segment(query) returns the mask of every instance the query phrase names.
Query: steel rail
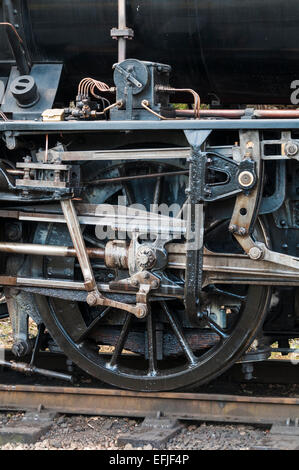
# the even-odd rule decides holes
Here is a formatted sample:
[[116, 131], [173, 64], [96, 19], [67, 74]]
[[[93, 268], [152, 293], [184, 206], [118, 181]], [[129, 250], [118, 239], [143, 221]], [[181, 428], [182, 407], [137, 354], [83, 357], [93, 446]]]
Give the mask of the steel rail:
[[[57, 386], [57, 382], [52, 385], [37, 385], [34, 378], [18, 375], [14, 372], [4, 370], [0, 374], [0, 410], [34, 410], [44, 408], [49, 411], [54, 411], [62, 413], [96, 415], [134, 417], [154, 416], [158, 414], [181, 419], [202, 421], [239, 422], [257, 424], [276, 424], [299, 418], [299, 398], [242, 396], [238, 395], [239, 385], [243, 380], [242, 363], [236, 363], [222, 378], [223, 382], [217, 383], [211, 393], [197, 393], [163, 392], [159, 393], [137, 392], [108, 388], [96, 388], [101, 385], [96, 382], [86, 388], [69, 385], [65, 386]], [[252, 384], [272, 384], [276, 381], [280, 384], [299, 384], [295, 366], [288, 361], [274, 360], [267, 360], [255, 364], [256, 369]], [[66, 372], [65, 355], [41, 352], [37, 359], [37, 366], [53, 370], [58, 367], [60, 371]], [[229, 394], [218, 393], [222, 388], [222, 383], [227, 383], [227, 379], [232, 386]], [[1, 350], [7, 360], [13, 359], [13, 355], [9, 349]]]
[[156, 393], [136, 392], [113, 389], [84, 388], [30, 385], [0, 385], [0, 410], [34, 410], [42, 407], [48, 410], [62, 413], [111, 416], [138, 417], [152, 416], [162, 413], [162, 415], [179, 419], [218, 422], [237, 422], [257, 424], [265, 424], [282, 423], [289, 419], [299, 419], [299, 398], [263, 397], [253, 397], [233, 395], [197, 393], [177, 393], [171, 392]]

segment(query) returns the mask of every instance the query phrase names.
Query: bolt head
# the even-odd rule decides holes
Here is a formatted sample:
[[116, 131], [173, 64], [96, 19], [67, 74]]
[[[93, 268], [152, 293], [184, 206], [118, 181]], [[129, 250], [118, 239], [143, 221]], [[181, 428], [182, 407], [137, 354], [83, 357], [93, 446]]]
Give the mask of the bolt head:
[[238, 233], [240, 234], [238, 235], [245, 236], [247, 233], [247, 231], [245, 227], [240, 227]]
[[238, 179], [239, 185], [244, 188], [248, 188], [253, 185], [254, 181], [254, 175], [249, 171], [243, 171], [239, 174]]
[[252, 247], [249, 251], [249, 257], [254, 260], [260, 260], [263, 254], [262, 248], [261, 250], [259, 247]]
[[93, 306], [95, 306], [97, 303], [97, 296], [93, 293], [89, 293], [86, 300], [88, 304], [88, 305]]
[[139, 260], [140, 264], [142, 265], [146, 265], [146, 264], [148, 261], [148, 257], [146, 253], [144, 253], [140, 255]]
[[299, 147], [297, 143], [290, 141], [292, 142], [288, 142], [285, 146], [285, 151], [286, 155], [291, 157], [295, 156], [298, 152], [299, 151]]
[[142, 269], [148, 269], [152, 268], [156, 261], [156, 257], [154, 252], [153, 249], [147, 246], [142, 246], [138, 251], [136, 257], [136, 264]]

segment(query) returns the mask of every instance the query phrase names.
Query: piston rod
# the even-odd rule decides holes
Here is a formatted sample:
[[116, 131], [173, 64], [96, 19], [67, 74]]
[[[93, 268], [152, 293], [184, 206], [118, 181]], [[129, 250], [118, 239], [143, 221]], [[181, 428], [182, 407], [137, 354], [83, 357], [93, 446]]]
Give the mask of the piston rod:
[[[21, 254], [47, 256], [74, 257], [76, 257], [76, 250], [72, 247], [61, 246], [53, 245], [31, 244], [24, 243], [20, 243], [0, 242], [0, 252], [19, 254]], [[86, 248], [87, 253], [90, 258], [94, 258], [105, 259], [105, 250], [101, 248]]]

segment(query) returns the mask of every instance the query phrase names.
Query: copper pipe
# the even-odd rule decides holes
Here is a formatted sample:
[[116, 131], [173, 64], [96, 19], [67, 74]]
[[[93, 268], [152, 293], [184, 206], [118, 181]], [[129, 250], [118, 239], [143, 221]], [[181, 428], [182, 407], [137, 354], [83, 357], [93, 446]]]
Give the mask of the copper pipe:
[[[284, 119], [292, 118], [294, 119], [299, 118], [299, 109], [293, 110], [268, 109], [266, 110], [255, 110], [252, 115], [256, 118], [279, 119], [277, 118]], [[220, 117], [224, 118], [237, 119], [245, 116], [245, 110], [231, 109], [200, 109], [200, 117]], [[176, 117], [194, 117], [194, 110], [176, 110]]]
[[21, 75], [26, 75], [30, 74], [31, 64], [30, 58], [29, 58], [22, 39], [12, 24], [8, 22], [1, 22], [0, 25], [6, 27], [8, 40], [14, 56], [16, 63], [18, 69]]
[[[238, 118], [244, 116], [245, 112], [244, 110], [240, 110], [236, 109], [232, 110], [214, 109], [216, 110], [210, 109], [201, 109], [200, 112], [200, 117], [217, 117]], [[176, 116], [179, 117], [194, 117], [194, 110], [176, 110]]]
[[12, 32], [13, 31], [17, 38], [20, 43], [23, 44], [23, 40], [22, 39], [13, 25], [13, 24], [6, 22], [0, 22], [0, 26], [3, 26], [11, 28]]
[[194, 106], [193, 113], [195, 118], [200, 118], [201, 110], [200, 108], [201, 102], [199, 94], [192, 89], [184, 89], [168, 88], [164, 88], [165, 92], [167, 90], [175, 92], [180, 92], [191, 93], [194, 99]]
[[276, 118], [280, 118], [285, 119], [290, 118], [294, 119], [299, 118], [299, 109], [290, 110], [282, 110], [269, 109], [265, 110], [255, 110], [254, 115], [255, 117], [260, 118], [269, 118], [267, 119]]

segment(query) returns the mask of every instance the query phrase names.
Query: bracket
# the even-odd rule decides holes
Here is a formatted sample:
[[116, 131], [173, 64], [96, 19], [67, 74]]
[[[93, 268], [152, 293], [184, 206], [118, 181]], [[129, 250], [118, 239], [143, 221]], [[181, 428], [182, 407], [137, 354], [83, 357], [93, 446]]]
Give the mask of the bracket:
[[131, 39], [134, 37], [134, 30], [131, 28], [125, 27], [127, 28], [118, 29], [120, 28], [112, 28], [110, 34], [112, 38], [112, 39], [117, 40], [118, 38]]
[[38, 191], [54, 193], [53, 199], [59, 199], [66, 195], [73, 195], [77, 196], [81, 190], [80, 185], [80, 165], [70, 165], [38, 163], [32, 163], [30, 157], [26, 157], [25, 162], [16, 164], [16, 168], [23, 172], [23, 178], [16, 180], [16, 189], [30, 192], [34, 192]]
[[[255, 169], [255, 162], [248, 158], [244, 159], [240, 163], [230, 158], [224, 156], [215, 152], [203, 152], [201, 151], [197, 153], [193, 152], [190, 158], [191, 173], [193, 171], [193, 176], [190, 180], [190, 186], [188, 190], [197, 202], [203, 201], [208, 202], [212, 202], [230, 197], [244, 191], [249, 191], [255, 186], [257, 179]], [[209, 174], [215, 173], [225, 175], [226, 179], [218, 182], [209, 183]], [[202, 175], [200, 179], [195, 176], [199, 174]]]

